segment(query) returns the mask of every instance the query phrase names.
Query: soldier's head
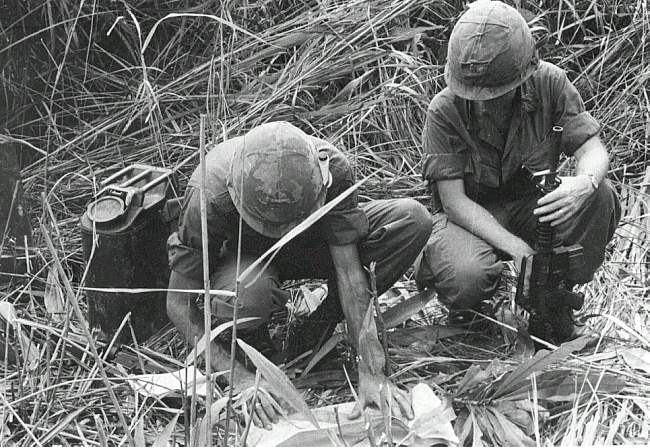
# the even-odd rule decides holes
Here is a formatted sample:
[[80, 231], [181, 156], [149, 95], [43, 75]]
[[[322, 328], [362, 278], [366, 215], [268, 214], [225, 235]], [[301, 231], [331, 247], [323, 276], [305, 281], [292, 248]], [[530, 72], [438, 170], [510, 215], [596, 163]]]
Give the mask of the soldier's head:
[[319, 153], [310, 137], [299, 129], [287, 122], [271, 122], [256, 127], [243, 136], [241, 148], [233, 157], [228, 182], [228, 188], [234, 203], [245, 222], [258, 233], [274, 238], [280, 238], [308, 216], [324, 204], [329, 180], [329, 172], [327, 151]]
[[530, 29], [522, 15], [515, 9], [499, 1], [479, 0], [469, 5], [468, 10], [460, 17], [453, 30], [449, 40], [447, 62], [445, 69], [445, 78], [448, 86], [455, 95], [470, 100], [482, 101], [495, 99], [510, 94], [533, 74], [538, 64], [538, 58], [534, 40]]

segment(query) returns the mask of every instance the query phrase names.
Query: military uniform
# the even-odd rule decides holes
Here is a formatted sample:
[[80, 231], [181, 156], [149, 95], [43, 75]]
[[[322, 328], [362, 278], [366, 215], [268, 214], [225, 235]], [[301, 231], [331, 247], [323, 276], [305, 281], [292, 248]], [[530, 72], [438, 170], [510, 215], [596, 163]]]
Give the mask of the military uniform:
[[[338, 204], [316, 223], [281, 249], [275, 258], [258, 279], [252, 283], [242, 282], [239, 296], [238, 317], [260, 317], [262, 321], [268, 320], [272, 313], [283, 308], [291, 294], [281, 288], [281, 282], [290, 279], [321, 278], [334, 280], [334, 267], [329, 252], [329, 245], [357, 244], [362, 265], [368, 267], [371, 262], [376, 261], [377, 288], [380, 293], [388, 289], [407, 270], [424, 246], [431, 232], [431, 218], [425, 207], [412, 199], [377, 200], [359, 204], [356, 194], [352, 194]], [[233, 158], [238, 157], [246, 143], [243, 135], [214, 146], [206, 156], [207, 214], [211, 284], [212, 289], [234, 290], [239, 227], [241, 223], [241, 261], [241, 272], [276, 242], [277, 238], [268, 237], [251, 227], [252, 220], [241, 219], [231, 192], [234, 180], [230, 168]], [[199, 191], [200, 175], [198, 168], [192, 176], [186, 192], [178, 231], [170, 236], [168, 243], [169, 260], [171, 269], [188, 278], [202, 279], [201, 229]], [[323, 202], [329, 202], [355, 183], [350, 164], [341, 152], [327, 141], [305, 135], [318, 151], [325, 150], [329, 158], [330, 185]], [[335, 281], [332, 281], [326, 306], [331, 308], [326, 315], [338, 320], [343, 318], [337, 296]], [[232, 318], [232, 305], [223, 300], [213, 300], [214, 315], [223, 321]], [[264, 182], [274, 182], [267, 173], [259, 172], [259, 188], [264, 189]], [[243, 202], [246, 203], [247, 192], [243, 192]]]
[[[483, 113], [477, 103], [454, 95], [448, 87], [438, 93], [430, 103], [423, 132], [423, 145], [426, 156], [423, 175], [432, 188], [434, 212], [434, 228], [417, 271], [417, 281], [421, 287], [435, 287], [442, 301], [453, 308], [469, 308], [494, 294], [501, 273], [503, 256], [485, 241], [450, 221], [441, 209], [435, 186], [438, 181], [463, 178], [467, 196], [488, 210], [500, 224], [532, 246], [534, 242], [537, 218], [533, 213], [538, 197], [534, 186], [522, 169], [522, 165], [534, 172], [546, 169], [551, 147], [550, 131], [554, 125], [563, 126], [562, 151], [570, 156], [591, 137], [598, 135], [600, 127], [596, 120], [586, 111], [580, 95], [561, 69], [540, 60], [537, 68], [527, 80], [517, 88], [509, 129], [498, 129], [491, 117]], [[603, 261], [606, 245], [613, 235], [620, 217], [620, 204], [609, 182], [603, 181], [592, 196], [587, 207], [571, 220], [558, 228], [557, 237], [564, 244], [582, 244], [585, 254], [585, 268], [580, 280], [587, 283]]]

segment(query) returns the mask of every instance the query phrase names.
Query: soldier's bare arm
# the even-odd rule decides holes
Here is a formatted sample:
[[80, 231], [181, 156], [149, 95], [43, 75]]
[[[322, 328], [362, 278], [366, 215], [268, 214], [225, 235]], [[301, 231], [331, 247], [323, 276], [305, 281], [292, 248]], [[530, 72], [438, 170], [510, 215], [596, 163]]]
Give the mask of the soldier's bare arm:
[[520, 266], [523, 258], [533, 253], [533, 249], [522, 239], [511, 233], [505, 228], [484, 208], [465, 195], [465, 188], [462, 179], [437, 181], [437, 187], [442, 205], [450, 220], [486, 241], [491, 245], [510, 255], [515, 262], [515, 266]]
[[[352, 342], [359, 353], [358, 342], [362, 324], [365, 314], [370, 302], [370, 297], [366, 275], [361, 264], [356, 243], [339, 246], [330, 245], [330, 250], [335, 268], [339, 296]], [[408, 418], [414, 418], [409, 395], [390, 383], [382, 371], [385, 361], [383, 351], [376, 333], [371, 335], [369, 343], [376, 346], [371, 352], [378, 354], [372, 359], [366, 359], [362, 356], [359, 361], [359, 400], [362, 407], [357, 407], [350, 417], [355, 418], [359, 416], [362, 409], [368, 406], [380, 407], [380, 388], [389, 386], [393, 405], [398, 407]]]

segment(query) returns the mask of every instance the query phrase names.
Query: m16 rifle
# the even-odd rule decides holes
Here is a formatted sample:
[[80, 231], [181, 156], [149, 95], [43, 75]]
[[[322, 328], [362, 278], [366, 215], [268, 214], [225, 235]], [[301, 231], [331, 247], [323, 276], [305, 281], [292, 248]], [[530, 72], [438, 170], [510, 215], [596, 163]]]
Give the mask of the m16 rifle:
[[[579, 310], [584, 302], [584, 294], [572, 292], [584, 265], [583, 247], [577, 244], [566, 246], [559, 244], [555, 241], [554, 229], [549, 222], [537, 222], [535, 252], [531, 257], [522, 261], [519, 274], [515, 299], [530, 315], [528, 333], [556, 345], [572, 338], [574, 326], [571, 310]], [[549, 169], [538, 173], [530, 173], [542, 197], [559, 187], [561, 181], [557, 175], [560, 144], [563, 128], [559, 126], [554, 126], [551, 135], [552, 152], [549, 158]], [[537, 181], [541, 176], [542, 182]]]

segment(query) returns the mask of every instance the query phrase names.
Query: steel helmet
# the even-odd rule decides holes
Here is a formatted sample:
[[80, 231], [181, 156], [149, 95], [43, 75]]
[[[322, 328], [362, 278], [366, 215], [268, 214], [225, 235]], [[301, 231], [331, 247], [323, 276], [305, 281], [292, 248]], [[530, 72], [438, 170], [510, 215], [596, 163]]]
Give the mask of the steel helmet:
[[319, 160], [319, 153], [312, 138], [299, 129], [287, 122], [270, 122], [254, 128], [244, 135], [241, 141], [241, 146], [234, 156], [231, 164], [228, 182], [229, 193], [237, 209], [247, 224], [256, 231], [268, 237], [280, 238], [312, 213], [323, 205], [326, 197], [329, 172], [327, 160]]
[[463, 14], [455, 25], [449, 40], [447, 62], [445, 69], [445, 79], [450, 90], [457, 96], [471, 100], [486, 100], [496, 98], [519, 86], [534, 73], [537, 67], [538, 59], [534, 40], [530, 29], [521, 14], [514, 8], [499, 1], [479, 0], [469, 5], [468, 10]]

